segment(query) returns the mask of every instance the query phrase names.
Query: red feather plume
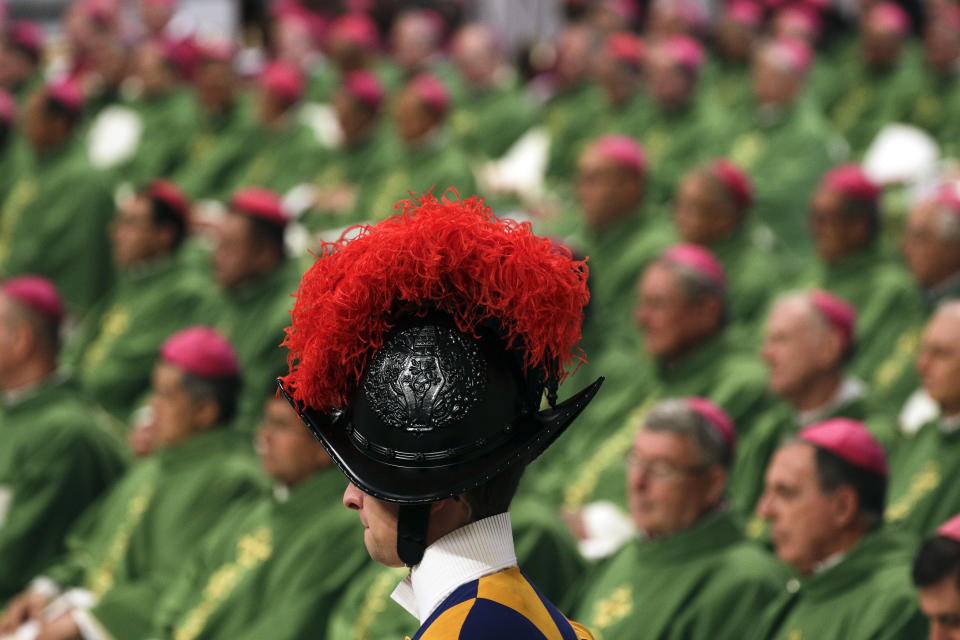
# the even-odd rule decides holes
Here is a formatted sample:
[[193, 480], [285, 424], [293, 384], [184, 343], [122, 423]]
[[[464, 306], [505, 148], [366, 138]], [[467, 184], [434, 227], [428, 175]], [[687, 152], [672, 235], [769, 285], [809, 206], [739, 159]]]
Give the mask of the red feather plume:
[[323, 244], [317, 259], [301, 280], [284, 344], [288, 349], [290, 372], [283, 381], [296, 400], [319, 410], [346, 407], [371, 356], [379, 349], [392, 325], [391, 313], [401, 303], [429, 306], [452, 316], [461, 331], [472, 334], [484, 320], [496, 319], [503, 328], [508, 346], [522, 346], [526, 370], [542, 367], [562, 381], [571, 362], [584, 362], [583, 352], [576, 346], [580, 338], [582, 311], [588, 300], [586, 263], [574, 260], [568, 250], [532, 233], [530, 224], [499, 218], [475, 196], [465, 200], [437, 198], [430, 192], [396, 203], [401, 212], [375, 225], [359, 225], [346, 230], [337, 242]]

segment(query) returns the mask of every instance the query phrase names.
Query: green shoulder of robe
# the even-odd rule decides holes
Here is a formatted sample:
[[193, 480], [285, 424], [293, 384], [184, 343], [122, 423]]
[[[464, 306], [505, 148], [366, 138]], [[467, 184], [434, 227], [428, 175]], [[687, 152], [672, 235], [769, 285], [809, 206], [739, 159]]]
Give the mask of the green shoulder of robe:
[[[329, 614], [345, 588], [369, 561], [356, 514], [341, 505], [346, 481], [333, 467], [316, 473], [290, 489], [278, 489], [270, 496], [239, 506], [214, 529], [197, 553], [167, 588], [154, 613], [152, 637], [180, 640], [247, 639], [305, 640], [322, 636]], [[130, 633], [120, 633], [126, 621], [120, 619], [110, 630], [115, 637], [136, 637]]]
[[55, 375], [16, 400], [4, 402], [0, 415], [0, 603], [20, 592], [30, 580], [38, 575], [64, 553], [67, 532], [80, 515], [122, 475], [127, 463], [123, 446], [98, 418], [92, 405], [69, 379]]
[[687, 529], [660, 540], [632, 540], [616, 554], [599, 566], [587, 583], [572, 617], [583, 622], [597, 640], [628, 638], [639, 640], [736, 640], [746, 637], [755, 624], [757, 612], [771, 603], [782, 592], [790, 573], [766, 550], [747, 540], [732, 514], [722, 511], [706, 515]]
[[900, 531], [882, 528], [868, 534], [835, 565], [815, 575], [789, 581], [779, 598], [767, 608], [758, 627], [757, 640], [904, 640], [927, 637], [927, 622], [918, 607], [910, 576], [913, 555], [916, 551], [916, 540]]

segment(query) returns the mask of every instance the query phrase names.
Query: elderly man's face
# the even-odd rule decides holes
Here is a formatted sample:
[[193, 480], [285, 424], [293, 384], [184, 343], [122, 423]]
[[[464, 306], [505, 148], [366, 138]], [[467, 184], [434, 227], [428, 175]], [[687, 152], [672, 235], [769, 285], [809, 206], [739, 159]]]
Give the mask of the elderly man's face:
[[884, 68], [894, 65], [899, 58], [902, 46], [902, 36], [897, 32], [879, 24], [875, 21], [868, 21], [864, 27], [862, 43], [863, 47], [862, 54], [864, 60], [870, 67]]
[[819, 318], [815, 317], [809, 306], [800, 300], [784, 300], [774, 307], [768, 318], [762, 354], [769, 371], [769, 386], [775, 394], [789, 398], [802, 391], [813, 380], [839, 366], [838, 348], [830, 338], [830, 333]]
[[922, 338], [917, 364], [921, 376], [924, 389], [940, 406], [946, 415], [953, 415], [960, 412], [960, 308], [951, 305], [937, 312], [929, 322]]
[[791, 104], [802, 87], [803, 82], [802, 75], [793, 70], [788, 69], [769, 54], [761, 51], [755, 56], [752, 71], [752, 87], [758, 102], [763, 105], [781, 108]]
[[648, 62], [646, 68], [648, 88], [653, 99], [661, 108], [678, 108], [687, 104], [692, 97], [696, 86], [696, 78], [692, 73], [683, 70], [669, 55], [661, 51], [655, 51]]
[[364, 542], [369, 554], [374, 561], [389, 567], [398, 567], [403, 566], [397, 551], [397, 528], [399, 509], [398, 505], [382, 501], [364, 493], [351, 482], [343, 495], [343, 502], [346, 507], [357, 511], [364, 529]]
[[949, 25], [941, 21], [933, 20], [927, 27], [924, 37], [924, 47], [926, 60], [933, 69], [944, 74], [953, 72], [957, 61], [960, 57], [960, 34], [955, 33]]
[[803, 443], [790, 443], [782, 447], [775, 453], [766, 472], [764, 492], [757, 506], [757, 513], [770, 522], [771, 539], [778, 557], [795, 568], [802, 574], [810, 574], [816, 565], [827, 558], [832, 541], [838, 533], [832, 514], [830, 495], [823, 492], [817, 478], [814, 446]]
[[631, 214], [638, 204], [639, 178], [622, 167], [617, 162], [588, 147], [581, 155], [578, 161], [576, 186], [578, 199], [586, 221], [590, 229], [603, 230], [611, 228]]
[[639, 283], [637, 306], [635, 312], [635, 319], [643, 333], [645, 348], [650, 354], [659, 359], [668, 359], [685, 352], [712, 334], [712, 329], [718, 322], [710, 310], [686, 298], [679, 278], [669, 267], [655, 263], [646, 269]]
[[431, 110], [423, 99], [411, 88], [406, 88], [399, 96], [396, 103], [394, 113], [394, 121], [396, 129], [403, 141], [409, 144], [414, 144], [423, 138], [439, 125], [441, 119]]
[[142, 262], [169, 252], [173, 242], [171, 233], [164, 228], [154, 223], [150, 200], [142, 196], [137, 196], [129, 199], [121, 205], [115, 215], [110, 228], [113, 261], [115, 265], [121, 268], [127, 268]]
[[154, 419], [156, 444], [160, 446], [168, 446], [183, 441], [202, 428], [202, 422], [198, 415], [198, 404], [190, 394], [184, 384], [184, 371], [163, 361], [155, 366], [152, 377], [152, 394], [150, 404]]
[[951, 572], [936, 584], [919, 589], [918, 599], [920, 609], [930, 622], [930, 640], [960, 640], [960, 588], [958, 588], [958, 578], [956, 572]]
[[692, 525], [702, 514], [714, 504], [727, 476], [721, 474], [721, 479], [698, 459], [694, 446], [689, 438], [674, 433], [653, 431], [644, 428], [639, 431], [627, 459], [627, 493], [631, 514], [637, 527], [653, 538], [669, 536]]
[[940, 227], [942, 213], [936, 203], [928, 202], [917, 206], [909, 215], [902, 237], [901, 248], [908, 267], [916, 281], [925, 288], [933, 288], [960, 271], [960, 237], [945, 237]]

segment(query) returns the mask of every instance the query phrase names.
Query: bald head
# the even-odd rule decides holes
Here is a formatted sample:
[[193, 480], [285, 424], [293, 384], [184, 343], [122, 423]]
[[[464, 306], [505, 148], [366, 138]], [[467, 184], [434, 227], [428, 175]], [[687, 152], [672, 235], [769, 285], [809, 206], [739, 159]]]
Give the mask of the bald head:
[[940, 306], [929, 321], [923, 335], [917, 363], [924, 389], [939, 406], [944, 415], [951, 416], [960, 414], [960, 301], [950, 301]]

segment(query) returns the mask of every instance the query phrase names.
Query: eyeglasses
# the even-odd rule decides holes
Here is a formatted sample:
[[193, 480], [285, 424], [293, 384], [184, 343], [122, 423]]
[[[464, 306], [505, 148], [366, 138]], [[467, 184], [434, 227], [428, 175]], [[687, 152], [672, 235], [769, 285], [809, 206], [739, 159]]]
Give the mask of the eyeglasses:
[[637, 455], [634, 451], [629, 451], [624, 458], [625, 465], [629, 471], [640, 473], [655, 481], [668, 481], [680, 478], [687, 475], [696, 475], [706, 470], [709, 465], [679, 466], [666, 460], [660, 459], [648, 460]]

